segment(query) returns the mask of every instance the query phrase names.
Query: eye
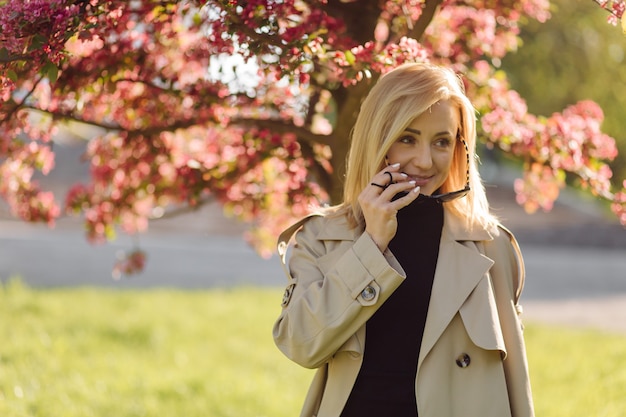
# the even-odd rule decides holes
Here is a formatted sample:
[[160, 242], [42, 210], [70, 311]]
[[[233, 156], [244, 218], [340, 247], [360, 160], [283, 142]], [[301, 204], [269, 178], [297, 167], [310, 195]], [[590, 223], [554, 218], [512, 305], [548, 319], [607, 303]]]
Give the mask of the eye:
[[399, 138], [398, 141], [399, 143], [408, 144], [413, 144], [415, 143], [415, 139], [413, 136], [407, 135]]
[[449, 138], [447, 137], [443, 137], [435, 140], [434, 145], [441, 148], [446, 148], [451, 146], [452, 142], [453, 141]]

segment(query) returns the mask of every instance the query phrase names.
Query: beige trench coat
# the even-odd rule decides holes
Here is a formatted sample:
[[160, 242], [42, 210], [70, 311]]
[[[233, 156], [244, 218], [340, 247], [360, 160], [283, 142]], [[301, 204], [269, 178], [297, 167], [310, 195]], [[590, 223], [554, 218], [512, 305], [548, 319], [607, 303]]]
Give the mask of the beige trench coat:
[[[516, 241], [504, 227], [490, 232], [482, 230], [466, 231], [460, 220], [445, 210], [439, 254], [415, 381], [419, 417], [526, 417], [534, 415], [518, 302], [524, 283], [524, 266]], [[349, 228], [345, 218], [315, 216], [302, 222], [303, 228], [297, 233], [287, 272], [289, 281], [283, 300], [283, 309], [274, 326], [273, 334], [276, 345], [290, 359], [307, 368], [318, 368], [306, 398], [301, 417], [339, 417], [360, 370], [366, 340], [365, 323], [405, 278], [405, 273], [391, 252], [381, 253], [367, 233]], [[279, 251], [284, 262], [287, 240], [301, 224], [297, 224], [279, 238]]]

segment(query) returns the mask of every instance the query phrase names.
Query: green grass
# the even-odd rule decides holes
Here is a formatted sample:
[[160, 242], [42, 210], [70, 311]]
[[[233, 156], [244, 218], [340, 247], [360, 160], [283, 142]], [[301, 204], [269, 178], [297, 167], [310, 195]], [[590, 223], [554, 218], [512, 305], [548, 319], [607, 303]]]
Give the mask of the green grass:
[[[313, 373], [288, 361], [275, 347], [271, 338], [272, 324], [280, 310], [281, 289], [244, 288], [191, 292], [171, 290], [123, 291], [86, 288], [76, 289], [34, 290], [13, 281], [0, 288], [0, 417], [136, 417], [143, 416], [166, 417], [292, 417], [297, 415]], [[551, 417], [623, 416], [626, 405], [626, 336], [542, 326], [529, 323], [526, 333], [537, 415]]]
[[589, 330], [568, 329], [559, 327], [531, 324], [526, 326], [525, 335], [537, 417], [621, 417], [626, 415], [626, 335]]

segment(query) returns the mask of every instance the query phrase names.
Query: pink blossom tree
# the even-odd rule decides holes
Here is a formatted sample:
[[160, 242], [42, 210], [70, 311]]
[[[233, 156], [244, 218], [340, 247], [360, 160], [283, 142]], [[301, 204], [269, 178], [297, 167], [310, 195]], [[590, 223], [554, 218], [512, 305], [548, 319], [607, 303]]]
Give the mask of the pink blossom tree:
[[[592, 194], [611, 201], [613, 211], [626, 226], [626, 189], [611, 190], [609, 162], [618, 154], [613, 139], [601, 132], [602, 110], [593, 102], [583, 101], [547, 118], [530, 114], [522, 97], [510, 87], [498, 62], [517, 47], [520, 23], [528, 18], [543, 22], [550, 17], [548, 0], [497, 1], [409, 0], [369, 1], [339, 0], [216, 0], [212, 1], [138, 0], [0, 0], [0, 193], [15, 215], [25, 220], [51, 223], [64, 212], [84, 215], [90, 242], [112, 240], [118, 227], [130, 235], [144, 231], [159, 212], [198, 206], [215, 198], [230, 213], [254, 225], [247, 237], [262, 255], [271, 253], [277, 231], [307, 212], [310, 205], [339, 202], [350, 132], [362, 100], [378, 76], [406, 61], [428, 61], [448, 65], [465, 76], [467, 90], [480, 113], [481, 140], [525, 162], [523, 177], [514, 184], [519, 202], [529, 211], [550, 209], [569, 173]], [[67, 120], [99, 127], [103, 133], [89, 139], [86, 157], [90, 160], [91, 182], [72, 187], [62, 205], [32, 179], [36, 169], [46, 174], [55, 167], [51, 136]], [[143, 267], [143, 253], [134, 252], [117, 266], [118, 272], [131, 273]], [[596, 2], [609, 11], [609, 22], [616, 24], [624, 14], [624, 0]]]

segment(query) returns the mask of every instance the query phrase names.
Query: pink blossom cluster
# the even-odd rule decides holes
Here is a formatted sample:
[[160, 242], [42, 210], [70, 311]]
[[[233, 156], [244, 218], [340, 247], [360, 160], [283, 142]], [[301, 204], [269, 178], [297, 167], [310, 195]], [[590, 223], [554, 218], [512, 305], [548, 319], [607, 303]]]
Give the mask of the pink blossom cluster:
[[568, 156], [557, 160], [550, 161], [557, 166], [562, 166], [569, 171], [575, 172], [583, 168], [591, 159], [606, 160], [611, 161], [616, 157], [618, 152], [615, 144], [615, 140], [607, 135], [602, 133], [600, 127], [604, 117], [601, 108], [593, 101], [582, 101], [567, 108], [561, 113], [555, 113], [546, 121], [546, 134], [551, 140], [551, 144], [555, 149], [556, 154], [564, 153]]
[[491, 9], [497, 12], [496, 14], [508, 20], [512, 20], [517, 21], [521, 18], [525, 17], [534, 19], [540, 22], [544, 22], [550, 18], [550, 4], [549, 0], [531, 0], [509, 1], [474, 0], [459, 2], [455, 0], [445, 0], [442, 7], [453, 6], [458, 4], [480, 9]]
[[[392, 1], [387, 1], [381, 4], [381, 13], [380, 18], [385, 20], [397, 26], [409, 24], [407, 20], [417, 21], [422, 13], [426, 0], [390, 0]], [[396, 19], [401, 20], [397, 22], [392, 22]]]
[[402, 37], [397, 44], [392, 43], [387, 45], [381, 53], [375, 59], [375, 61], [372, 65], [372, 69], [377, 72], [385, 73], [397, 66], [407, 62], [428, 62], [430, 59], [430, 53], [424, 46], [412, 38]]
[[489, 87], [482, 91], [474, 90], [475, 86], [470, 85], [472, 94], [481, 94], [482, 99], [474, 101], [486, 111], [481, 118], [481, 126], [486, 135], [489, 143], [526, 160], [527, 164], [523, 180], [518, 180], [515, 186], [519, 201], [530, 213], [539, 208], [549, 211], [558, 194], [558, 190], [565, 185], [565, 172], [575, 174], [580, 180], [583, 187], [589, 188], [592, 193], [605, 198], [612, 199], [610, 180], [612, 176], [611, 170], [605, 161], [612, 161], [617, 155], [615, 140], [602, 132], [600, 127], [604, 117], [601, 109], [596, 103], [589, 101], [582, 101], [548, 117], [537, 117], [528, 113], [525, 102], [515, 91], [509, 89], [505, 78], [489, 76], [489, 68], [479, 62], [469, 78], [474, 82], [480, 83], [490, 79]]
[[[442, 9], [433, 25], [429, 26], [427, 43], [431, 45], [434, 53], [442, 58], [459, 63], [466, 63], [476, 58], [485, 56], [497, 58], [503, 57], [507, 52], [516, 48], [519, 29], [515, 20], [507, 19], [497, 15], [495, 10], [458, 6], [451, 6]], [[454, 28], [454, 30], [443, 31], [443, 27]], [[446, 36], [437, 36], [443, 32]], [[465, 38], [465, 42], [458, 41]]]
[[[345, 29], [342, 22], [326, 13], [320, 5], [327, 1], [314, 2], [289, 0], [278, 2], [263, 0], [241, 2], [210, 2], [212, 6], [206, 9], [209, 26], [209, 38], [213, 53], [240, 54], [249, 59], [260, 56], [272, 56], [277, 60], [269, 65], [276, 68], [280, 74], [291, 77], [302, 82], [308, 81], [308, 71], [305, 67], [310, 64], [314, 57], [325, 54], [329, 50], [340, 50], [352, 47], [356, 43], [343, 36]], [[247, 48], [240, 48], [243, 43]]]
[[0, 165], [0, 194], [7, 202], [13, 215], [26, 221], [37, 222], [45, 222], [53, 226], [60, 210], [51, 192], [42, 191], [37, 183], [32, 180], [35, 168], [40, 169], [44, 174], [49, 172], [53, 167], [54, 163], [53, 153], [48, 146], [33, 141], [23, 146], [17, 146], [5, 150], [6, 159]]
[[161, 159], [158, 151], [161, 144], [139, 137], [130, 138], [116, 135], [107, 135], [90, 141], [86, 156], [91, 160], [92, 183], [88, 185], [77, 184], [69, 191], [66, 200], [66, 211], [70, 213], [75, 212], [84, 212], [88, 238], [92, 243], [101, 243], [115, 236], [114, 224], [120, 223], [125, 232], [131, 234], [147, 230], [147, 221], [159, 190], [160, 178], [154, 173], [155, 167]]
[[398, 33], [411, 29], [416, 21], [417, 22], [422, 14], [425, 4], [425, 0], [397, 0], [393, 1], [386, 1], [381, 6], [381, 12], [378, 23], [375, 30], [374, 39], [382, 45], [390, 41], [390, 36], [394, 33]]
[[622, 191], [615, 193], [611, 207], [612, 211], [617, 215], [622, 225], [626, 226], [626, 180], [624, 180], [623, 185]]
[[143, 271], [146, 261], [147, 254], [140, 249], [135, 249], [129, 252], [125, 252], [118, 254], [118, 258], [114, 265], [112, 272], [112, 275], [115, 280], [119, 280], [124, 276], [132, 275]]
[[242, 132], [239, 143], [231, 137], [228, 141], [229, 145], [223, 148], [223, 158], [230, 158], [233, 164], [245, 165], [246, 169], [216, 194], [224, 201], [226, 211], [239, 218], [250, 222], [255, 226], [248, 236], [249, 241], [263, 254], [269, 255], [273, 249], [274, 239], [267, 239], [293, 220], [294, 216], [302, 216], [313, 205], [318, 205], [325, 200], [325, 193], [318, 184], [310, 181], [309, 171], [315, 162], [311, 157], [304, 157], [295, 136], [291, 134], [276, 135], [266, 130], [255, 132]]
[[238, 218], [252, 223], [253, 227], [246, 238], [264, 256], [268, 256], [273, 252], [276, 233], [293, 221], [294, 217], [303, 216], [313, 206], [318, 206], [326, 199], [326, 195], [319, 185], [311, 181], [309, 173], [318, 155], [304, 156], [294, 134], [276, 135], [267, 130], [256, 131], [240, 131], [241, 136], [232, 136], [233, 129], [230, 136], [218, 138], [223, 142], [215, 147], [221, 162], [234, 166], [233, 173], [239, 172], [239, 175], [225, 173], [225, 180], [220, 180], [219, 187], [212, 187], [211, 192], [223, 201], [226, 212]]
[[307, 159], [303, 158], [294, 135], [275, 135], [266, 130], [257, 132], [231, 129], [227, 131], [209, 129], [209, 135], [198, 128], [162, 134], [162, 141], [151, 141], [146, 138], [127, 138], [111, 135], [94, 140], [90, 143], [88, 155], [91, 161], [93, 183], [89, 185], [76, 185], [67, 196], [67, 210], [85, 213], [89, 239], [94, 242], [101, 242], [111, 238], [114, 233], [113, 226], [119, 222], [126, 233], [137, 233], [146, 229], [154, 207], [165, 207], [185, 203], [193, 206], [210, 194], [222, 201], [227, 211], [233, 215], [267, 229], [269, 222], [273, 227], [281, 218], [290, 220], [295, 212], [302, 213], [310, 204], [317, 203], [324, 193], [307, 178]]
[[396, 43], [390, 43], [380, 50], [374, 42], [367, 42], [344, 51], [333, 51], [318, 58], [328, 72], [328, 80], [339, 83], [346, 87], [351, 86], [371, 77], [373, 73], [385, 73], [393, 68], [406, 62], [429, 62], [429, 54], [425, 47], [412, 38], [403, 37]]
[[423, 42], [426, 47], [431, 50], [435, 59], [463, 70], [467, 64], [483, 59], [499, 60], [507, 53], [517, 49], [519, 29], [518, 22], [523, 17], [544, 21], [549, 17], [549, 2], [545, 0], [533, 0], [518, 2], [489, 2], [479, 0], [467, 2], [447, 1], [443, 3], [442, 8], [426, 31], [426, 36]]
[[0, 40], [3, 48], [7, 48], [8, 53], [15, 56], [24, 56], [23, 60], [37, 61], [43, 58], [58, 64], [65, 54], [64, 47], [67, 33], [72, 31], [78, 24], [79, 7], [70, 0], [9, 0], [0, 7]]
[[613, 25], [617, 25], [624, 15], [626, 8], [626, 0], [593, 0], [597, 3], [604, 9], [610, 13], [607, 19], [609, 23]]
[[27, 111], [15, 111], [11, 113], [10, 102], [0, 102], [0, 195], [7, 203], [12, 214], [22, 220], [36, 222], [44, 222], [52, 227], [61, 212], [52, 192], [42, 190], [37, 181], [33, 179], [36, 170], [46, 176], [54, 167], [54, 154], [51, 149], [50, 136], [54, 130], [51, 120], [43, 120], [36, 124], [32, 123], [32, 119]]
[[466, 73], [466, 77], [469, 82], [467, 89], [473, 100], [474, 105], [482, 111], [481, 122], [482, 128], [489, 135], [484, 139], [489, 143], [496, 145], [506, 151], [518, 156], [524, 155], [531, 149], [534, 158], [542, 159], [541, 155], [547, 152], [545, 144], [536, 141], [537, 132], [541, 131], [542, 127], [537, 118], [529, 113], [525, 101], [516, 91], [510, 89], [507, 81], [502, 72], [498, 73], [485, 61], [477, 61], [472, 69]]
[[540, 208], [545, 211], [549, 211], [553, 208], [553, 204], [559, 195], [561, 189], [564, 185], [564, 177], [563, 172], [540, 163], [531, 163], [529, 168], [525, 169], [523, 175], [523, 179], [516, 179], [514, 183], [514, 187], [516, 194], [516, 199], [517, 203], [523, 206], [528, 213], [533, 213]]
[[15, 81], [11, 79], [8, 75], [3, 74], [3, 70], [0, 70], [0, 103], [9, 101], [11, 97], [11, 93], [15, 90]]

